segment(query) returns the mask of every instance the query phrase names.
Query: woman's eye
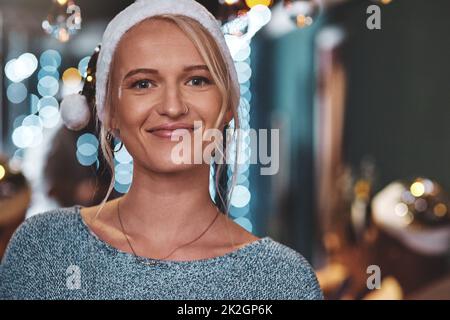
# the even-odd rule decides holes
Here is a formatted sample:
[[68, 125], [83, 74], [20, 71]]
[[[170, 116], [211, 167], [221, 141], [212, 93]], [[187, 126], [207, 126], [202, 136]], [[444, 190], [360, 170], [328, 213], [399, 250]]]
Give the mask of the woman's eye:
[[204, 77], [194, 77], [188, 81], [188, 84], [192, 86], [204, 86], [212, 83], [211, 82], [209, 79], [208, 79]]
[[134, 82], [132, 86], [133, 88], [140, 89], [146, 89], [150, 87], [151, 86], [151, 82], [148, 80], [139, 80], [135, 82]]

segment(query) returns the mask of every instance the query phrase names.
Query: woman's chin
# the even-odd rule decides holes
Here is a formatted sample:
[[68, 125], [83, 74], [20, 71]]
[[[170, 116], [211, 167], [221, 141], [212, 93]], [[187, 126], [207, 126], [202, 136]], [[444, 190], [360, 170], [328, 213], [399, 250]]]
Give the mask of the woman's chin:
[[178, 163], [169, 158], [165, 158], [157, 161], [152, 161], [151, 170], [155, 172], [162, 173], [173, 173], [191, 170], [196, 166], [199, 166], [192, 163]]

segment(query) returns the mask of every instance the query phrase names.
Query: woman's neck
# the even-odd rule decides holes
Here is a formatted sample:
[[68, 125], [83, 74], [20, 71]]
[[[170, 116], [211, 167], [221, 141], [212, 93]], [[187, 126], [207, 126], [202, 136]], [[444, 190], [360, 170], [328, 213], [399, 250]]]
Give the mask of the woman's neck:
[[185, 242], [191, 240], [205, 229], [214, 218], [217, 213], [217, 209], [211, 199], [209, 192], [209, 166], [198, 166], [193, 169], [168, 174], [149, 172], [137, 166], [133, 169], [133, 181], [128, 193], [121, 198], [119, 203], [121, 216], [127, 227], [127, 232], [131, 235], [136, 234], [143, 235], [153, 243], [164, 243]]

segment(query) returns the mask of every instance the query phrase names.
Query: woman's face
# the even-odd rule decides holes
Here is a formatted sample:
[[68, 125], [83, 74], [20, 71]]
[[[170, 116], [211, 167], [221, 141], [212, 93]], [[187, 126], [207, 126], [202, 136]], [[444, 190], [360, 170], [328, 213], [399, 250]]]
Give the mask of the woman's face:
[[[111, 99], [114, 110], [112, 116], [111, 127], [120, 129], [120, 137], [129, 152], [133, 157], [135, 163], [157, 172], [167, 172], [185, 169], [193, 164], [177, 164], [172, 157], [172, 150], [179, 142], [161, 136], [162, 131], [151, 131], [152, 128], [166, 124], [181, 123], [191, 126], [200, 123], [202, 128], [198, 133], [214, 126], [221, 108], [222, 97], [203, 59], [190, 39], [175, 24], [162, 20], [154, 19], [144, 21], [131, 29], [123, 36], [117, 48], [112, 72]], [[229, 122], [231, 113], [228, 112], [224, 121]], [[188, 135], [194, 137], [194, 132], [190, 129]]]

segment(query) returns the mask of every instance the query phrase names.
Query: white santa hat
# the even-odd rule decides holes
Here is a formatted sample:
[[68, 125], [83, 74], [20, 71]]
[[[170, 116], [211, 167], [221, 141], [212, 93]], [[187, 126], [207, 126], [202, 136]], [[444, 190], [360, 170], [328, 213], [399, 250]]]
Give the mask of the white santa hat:
[[[212, 35], [221, 51], [230, 73], [233, 87], [239, 92], [239, 84], [237, 75], [233, 60], [221, 29], [221, 24], [204, 6], [193, 0], [138, 0], [117, 14], [108, 25], [103, 35], [95, 76], [96, 78], [95, 95], [97, 115], [102, 123], [105, 119], [105, 99], [107, 82], [109, 74], [111, 61], [115, 50], [121, 38], [127, 30], [142, 21], [148, 18], [159, 15], [168, 14], [173, 14], [186, 16], [195, 20], [201, 24]], [[90, 113], [89, 107], [85, 97], [80, 94], [72, 95], [66, 97], [61, 104], [61, 116], [65, 124], [69, 129], [76, 130], [82, 129], [89, 123]]]

